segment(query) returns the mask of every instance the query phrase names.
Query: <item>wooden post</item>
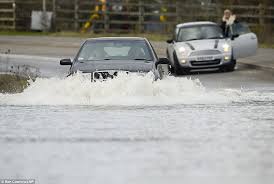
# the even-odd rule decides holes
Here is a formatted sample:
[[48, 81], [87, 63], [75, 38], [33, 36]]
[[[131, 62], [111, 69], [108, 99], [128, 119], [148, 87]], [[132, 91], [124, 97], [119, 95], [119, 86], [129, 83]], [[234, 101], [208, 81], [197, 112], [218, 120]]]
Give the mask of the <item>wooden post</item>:
[[178, 2], [178, 0], [176, 2], [176, 22], [177, 24], [181, 23], [182, 19], [181, 21], [181, 13], [180, 13], [182, 10], [180, 6], [181, 4], [182, 3]]
[[78, 13], [79, 7], [78, 0], [74, 0], [74, 30], [77, 32], [79, 28], [79, 21], [78, 23], [79, 19], [79, 15]]
[[265, 11], [265, 7], [263, 3], [260, 3], [259, 6], [259, 19], [260, 35], [260, 41], [264, 42], [268, 39], [267, 30], [266, 32], [266, 27], [264, 19]]
[[138, 5], [139, 7], [138, 6], [139, 10], [139, 16], [138, 29], [139, 33], [142, 33], [144, 30], [144, 11], [143, 2], [144, 1], [140, 0]]
[[43, 0], [42, 3], [42, 8], [43, 12], [46, 12], [46, 0]]
[[16, 4], [14, 0], [12, 5], [13, 9], [13, 29], [16, 30]]
[[46, 0], [42, 0], [42, 18], [41, 16], [42, 21], [41, 19], [42, 27], [43, 32], [47, 32], [48, 30], [48, 26], [47, 25], [48, 19], [46, 5]]
[[264, 22], [265, 24], [264, 20], [265, 8], [263, 4], [261, 4], [263, 3], [259, 4], [259, 22], [260, 26], [264, 26]]
[[[175, 12], [176, 10], [176, 24], [178, 24], [182, 23], [182, 19], [181, 12], [183, 11], [181, 6], [181, 2], [177, 0], [176, 3]], [[168, 34], [168, 32], [172, 32], [173, 34], [172, 28], [173, 30], [176, 25], [171, 25], [173, 26], [168, 25], [164, 26], [167, 28], [165, 30]]]
[[109, 7], [110, 6], [106, 5], [106, 8], [104, 12], [104, 31], [105, 33], [109, 31]]
[[219, 23], [220, 22], [221, 22], [223, 15], [224, 8], [220, 2], [218, 1], [219, 2], [214, 5], [216, 9], [217, 16], [215, 20], [215, 21]]
[[52, 0], [52, 13], [53, 11], [52, 20], [52, 29], [55, 33], [56, 31], [56, 0]]

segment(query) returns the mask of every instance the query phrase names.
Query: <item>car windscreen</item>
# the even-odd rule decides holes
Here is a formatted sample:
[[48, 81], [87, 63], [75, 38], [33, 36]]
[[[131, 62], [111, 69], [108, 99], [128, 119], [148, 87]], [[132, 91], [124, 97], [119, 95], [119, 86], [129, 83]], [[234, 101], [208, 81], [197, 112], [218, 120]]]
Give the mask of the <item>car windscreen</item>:
[[185, 27], [180, 28], [179, 33], [177, 39], [178, 42], [190, 41], [193, 40], [212, 39], [220, 39], [224, 38], [224, 36], [220, 27], [219, 26], [211, 25], [201, 25], [197, 26], [193, 26]]
[[87, 41], [83, 46], [78, 55], [77, 60], [80, 61], [87, 61], [120, 60], [130, 60], [141, 61], [145, 60], [146, 61], [152, 61], [153, 59], [151, 50], [146, 41], [142, 40], [90, 40], [92, 41]]

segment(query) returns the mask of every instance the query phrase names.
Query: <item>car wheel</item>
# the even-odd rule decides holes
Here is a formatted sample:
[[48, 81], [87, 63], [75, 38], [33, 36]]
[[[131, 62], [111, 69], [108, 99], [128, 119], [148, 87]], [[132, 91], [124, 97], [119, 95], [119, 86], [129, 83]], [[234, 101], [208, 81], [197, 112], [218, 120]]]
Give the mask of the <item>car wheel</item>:
[[236, 64], [236, 60], [232, 60], [230, 64], [221, 68], [221, 71], [226, 72], [233, 72], [235, 69]]
[[227, 71], [230, 72], [234, 71], [235, 69], [236, 64], [236, 60], [232, 60], [231, 64], [227, 66]]
[[189, 74], [190, 70], [185, 68], [182, 68], [179, 64], [179, 63], [175, 50], [173, 54], [174, 60], [174, 66], [173, 68], [175, 75], [185, 75]]
[[178, 61], [178, 59], [175, 51], [174, 50], [173, 56], [174, 60], [174, 64], [173, 69], [175, 75], [179, 75], [182, 74]]

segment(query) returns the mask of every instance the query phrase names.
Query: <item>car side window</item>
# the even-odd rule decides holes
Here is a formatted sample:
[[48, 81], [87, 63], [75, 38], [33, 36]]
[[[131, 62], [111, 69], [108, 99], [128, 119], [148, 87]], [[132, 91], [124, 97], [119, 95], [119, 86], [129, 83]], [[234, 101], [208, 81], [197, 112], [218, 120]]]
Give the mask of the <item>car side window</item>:
[[247, 24], [245, 23], [234, 23], [233, 25], [232, 23], [231, 29], [231, 33], [232, 31], [233, 35], [241, 35], [246, 34], [251, 32]]

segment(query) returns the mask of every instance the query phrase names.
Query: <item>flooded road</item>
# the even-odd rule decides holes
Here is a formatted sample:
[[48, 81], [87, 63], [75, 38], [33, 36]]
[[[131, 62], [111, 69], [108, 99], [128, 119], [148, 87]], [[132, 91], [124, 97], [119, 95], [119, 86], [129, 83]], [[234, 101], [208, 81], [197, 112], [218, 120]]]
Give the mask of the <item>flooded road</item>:
[[175, 78], [171, 76], [161, 81], [153, 82], [151, 76], [140, 77], [132, 75], [119, 77], [111, 81], [92, 83], [86, 78], [81, 75], [65, 79], [59, 78], [44, 78], [38, 79], [27, 88], [23, 93], [10, 95], [0, 93], [0, 144], [1, 148], [0, 157], [0, 172], [2, 178], [34, 178], [39, 183], [77, 183], [81, 182], [96, 183], [177, 183], [188, 182], [219, 183], [220, 179], [224, 183], [269, 183], [273, 182], [274, 164], [274, 84], [271, 76], [262, 72], [240, 69], [236, 72], [223, 74], [215, 73]]

